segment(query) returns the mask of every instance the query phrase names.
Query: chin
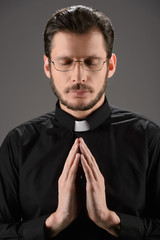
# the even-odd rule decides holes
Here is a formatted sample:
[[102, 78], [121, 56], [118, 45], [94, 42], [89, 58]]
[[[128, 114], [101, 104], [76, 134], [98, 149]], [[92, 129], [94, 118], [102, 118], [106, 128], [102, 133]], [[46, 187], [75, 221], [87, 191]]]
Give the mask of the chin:
[[76, 104], [75, 101], [71, 102], [67, 101], [61, 101], [62, 104], [69, 109], [75, 111], [85, 111], [89, 110], [94, 107], [96, 103], [93, 101], [88, 101], [88, 104], [86, 100], [82, 100], [84, 101], [78, 101]]

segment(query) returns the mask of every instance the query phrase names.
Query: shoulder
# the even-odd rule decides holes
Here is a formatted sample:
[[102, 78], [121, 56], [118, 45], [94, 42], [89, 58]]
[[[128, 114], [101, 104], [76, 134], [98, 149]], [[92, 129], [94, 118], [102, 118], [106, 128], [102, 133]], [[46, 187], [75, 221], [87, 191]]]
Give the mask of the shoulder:
[[50, 112], [35, 118], [25, 122], [17, 126], [10, 131], [7, 135], [4, 141], [4, 142], [17, 141], [19, 139], [23, 140], [28, 139], [28, 140], [32, 138], [41, 134], [41, 132], [45, 131], [48, 129], [53, 127], [53, 123], [55, 118], [55, 112], [53, 111], [51, 112]]
[[150, 125], [157, 129], [160, 129], [160, 125], [151, 119], [143, 115], [126, 109], [118, 107], [111, 105], [110, 104], [111, 113], [111, 117], [113, 122], [118, 122], [118, 121], [123, 123], [124, 122], [128, 122], [142, 124], [144, 127]]
[[121, 126], [126, 126], [127, 129], [134, 133], [145, 134], [149, 141], [150, 141], [154, 140], [158, 138], [160, 139], [160, 127], [157, 123], [145, 116], [138, 113], [134, 112], [121, 108], [110, 105], [111, 113], [111, 122], [114, 126], [114, 124], [120, 127]]

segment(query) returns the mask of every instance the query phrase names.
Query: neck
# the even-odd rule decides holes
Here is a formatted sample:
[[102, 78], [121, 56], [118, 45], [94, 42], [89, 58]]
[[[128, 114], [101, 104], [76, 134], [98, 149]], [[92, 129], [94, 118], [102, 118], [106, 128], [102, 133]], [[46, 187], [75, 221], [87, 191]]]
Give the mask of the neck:
[[60, 102], [60, 105], [61, 109], [73, 116], [78, 119], [86, 119], [91, 113], [95, 111], [99, 108], [101, 107], [104, 102], [105, 98], [105, 96], [104, 94], [98, 103], [97, 101], [97, 104], [92, 108], [88, 110], [84, 111], [75, 111], [68, 108]]

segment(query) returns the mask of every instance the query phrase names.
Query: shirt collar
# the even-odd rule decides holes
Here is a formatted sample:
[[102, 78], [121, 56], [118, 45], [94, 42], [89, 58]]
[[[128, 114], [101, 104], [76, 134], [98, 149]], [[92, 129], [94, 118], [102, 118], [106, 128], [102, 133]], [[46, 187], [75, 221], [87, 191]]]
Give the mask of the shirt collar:
[[[59, 125], [63, 126], [71, 130], [72, 131], [76, 130], [77, 121], [80, 128], [78, 126], [77, 130], [78, 131], [84, 131], [92, 130], [96, 128], [100, 125], [107, 119], [108, 119], [111, 113], [111, 111], [107, 100], [106, 98], [102, 106], [88, 116], [86, 119], [80, 120], [71, 115], [64, 111], [60, 108], [59, 102], [58, 100], [56, 104], [55, 117]], [[83, 130], [83, 122], [85, 126], [85, 129]], [[88, 128], [86, 127], [88, 124]]]

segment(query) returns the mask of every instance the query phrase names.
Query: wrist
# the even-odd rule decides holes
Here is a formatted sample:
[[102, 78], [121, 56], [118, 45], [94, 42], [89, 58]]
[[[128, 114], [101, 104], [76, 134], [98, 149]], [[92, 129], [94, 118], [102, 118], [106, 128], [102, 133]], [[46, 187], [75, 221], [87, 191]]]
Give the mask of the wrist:
[[59, 211], [57, 211], [53, 213], [46, 219], [45, 225], [47, 234], [50, 237], [54, 237], [63, 230], [70, 225], [73, 220], [70, 217], [63, 214], [60, 214]]
[[120, 227], [120, 219], [118, 215], [113, 211], [108, 210], [106, 215], [105, 216], [103, 220], [103, 228], [107, 231], [112, 235], [116, 237], [120, 236], [119, 235]]
[[59, 225], [57, 220], [56, 213], [51, 214], [48, 218], [47, 218], [45, 222], [46, 232], [49, 237], [55, 237], [60, 231]]

